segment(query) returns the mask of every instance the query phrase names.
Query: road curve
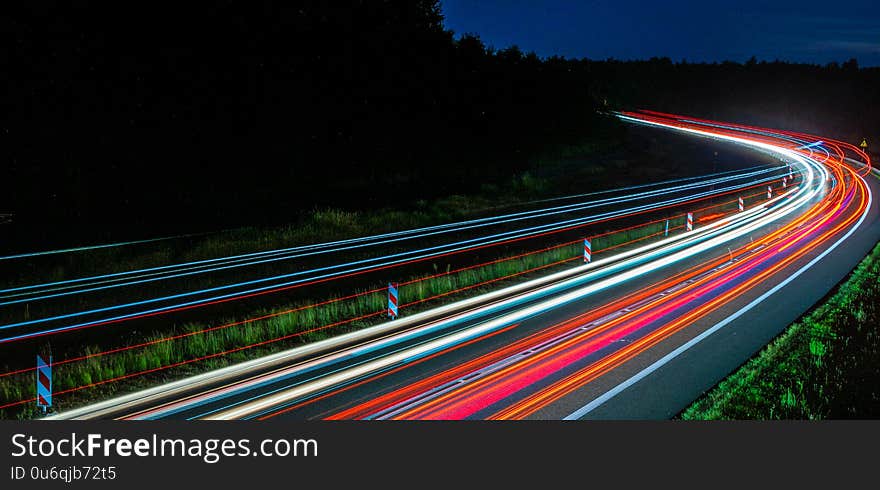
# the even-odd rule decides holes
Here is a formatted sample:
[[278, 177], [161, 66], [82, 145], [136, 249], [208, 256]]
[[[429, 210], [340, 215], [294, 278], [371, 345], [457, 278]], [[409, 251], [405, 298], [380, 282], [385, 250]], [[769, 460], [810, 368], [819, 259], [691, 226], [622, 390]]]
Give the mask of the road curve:
[[203, 375], [199, 381], [183, 380], [179, 391], [115, 399], [50, 418], [182, 418], [186, 419], [349, 418], [385, 419], [669, 418], [759, 348], [830, 289], [878, 239], [877, 181], [863, 178], [871, 169], [846, 161], [848, 149], [841, 143], [804, 135], [652, 113], [619, 114], [626, 121], [732, 142], [775, 154], [800, 171], [798, 178], [769, 191], [767, 201], [651, 244], [460, 305], [406, 319], [412, 326], [401, 331], [350, 342], [345, 348], [296, 357], [255, 360], [229, 377]]

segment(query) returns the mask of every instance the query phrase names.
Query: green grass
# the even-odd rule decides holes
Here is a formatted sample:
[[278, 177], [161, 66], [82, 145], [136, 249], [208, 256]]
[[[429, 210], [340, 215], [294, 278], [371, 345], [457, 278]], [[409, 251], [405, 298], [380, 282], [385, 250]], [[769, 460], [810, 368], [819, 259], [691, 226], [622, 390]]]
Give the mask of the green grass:
[[[332, 241], [456, 221], [479, 216], [502, 204], [477, 197], [467, 197], [454, 195], [404, 211], [387, 209], [372, 213], [327, 209], [311, 211], [298, 225], [261, 230], [245, 228], [192, 239], [176, 240], [148, 245], [152, 250], [142, 250], [137, 247], [125, 249], [100, 249], [77, 254], [51, 256], [28, 262], [9, 272], [11, 286], [61, 280], [158, 266], [262, 251], [283, 249], [299, 245]], [[63, 302], [58, 301], [19, 305], [0, 312], [0, 324], [11, 323], [60, 314], [73, 309], [83, 310], [103, 307], [115, 303], [140, 299], [140, 289], [123, 289], [110, 296], [78, 296]], [[193, 275], [180, 278], [173, 282], [161, 281], [149, 283], [150, 293], [156, 296], [178, 293], [180, 289], [194, 290], [214, 286], [215, 276]], [[278, 271], [263, 269], [275, 273], [289, 272], [289, 268]], [[291, 267], [289, 261], [279, 267]], [[352, 260], [362, 257], [351, 254]], [[122, 263], [124, 270], [115, 270]]]
[[880, 414], [880, 372], [877, 367], [880, 355], [880, 247], [879, 243], [827, 300], [789, 327], [777, 338], [744, 365], [695, 402], [680, 414], [681, 419], [694, 420], [741, 419], [844, 419], [877, 418]]
[[7, 272], [10, 286], [31, 284], [120, 271], [120, 265], [132, 270], [184, 262], [285, 248], [301, 245], [342, 239], [404, 229], [415, 228], [459, 219], [492, 209], [500, 204], [476, 196], [466, 197], [453, 195], [430, 203], [422, 202], [407, 211], [387, 209], [370, 212], [347, 211], [336, 209], [317, 209], [305, 214], [294, 224], [271, 228], [240, 228], [189, 238], [173, 239], [162, 242], [124, 247], [100, 249], [35, 259]]

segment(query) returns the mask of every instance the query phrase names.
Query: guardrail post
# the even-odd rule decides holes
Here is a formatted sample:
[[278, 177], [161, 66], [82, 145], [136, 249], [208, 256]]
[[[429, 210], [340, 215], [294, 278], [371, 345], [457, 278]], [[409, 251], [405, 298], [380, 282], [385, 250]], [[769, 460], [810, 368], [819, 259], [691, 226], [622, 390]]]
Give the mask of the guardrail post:
[[397, 283], [388, 282], [388, 316], [392, 319], [399, 317], [398, 306], [399, 301]]
[[52, 406], [52, 356], [50, 356], [48, 365], [38, 353], [36, 359], [37, 364], [36, 377], [36, 388], [37, 395], [36, 400], [37, 406], [41, 408], [44, 414], [46, 413], [48, 408]]

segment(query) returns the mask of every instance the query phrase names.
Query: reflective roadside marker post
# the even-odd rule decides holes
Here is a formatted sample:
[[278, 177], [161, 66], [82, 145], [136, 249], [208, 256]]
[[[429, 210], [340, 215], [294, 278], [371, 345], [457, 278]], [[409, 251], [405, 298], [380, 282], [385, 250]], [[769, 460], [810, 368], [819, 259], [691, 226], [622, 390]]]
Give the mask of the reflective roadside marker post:
[[739, 197], [738, 200], [738, 207], [740, 212], [743, 212], [744, 210], [744, 203], [742, 197]]
[[768, 200], [772, 198], [772, 188], [773, 187], [769, 186], [767, 188], [767, 198]]
[[782, 181], [782, 187], [785, 188], [786, 188], [787, 182], [787, 178], [783, 176]]
[[48, 365], [39, 354], [36, 356], [37, 364], [36, 378], [37, 398], [37, 406], [41, 408], [44, 414], [52, 404], [52, 377], [51, 368], [52, 358], [50, 355]]
[[668, 218], [665, 222], [665, 227], [664, 236], [668, 236], [669, 230], [669, 221]]
[[692, 231], [693, 229], [693, 214], [689, 212], [688, 214], [687, 212], [686, 225], [686, 230], [688, 231]]
[[388, 282], [388, 315], [391, 319], [395, 319], [399, 316], [398, 311], [398, 293], [397, 284]]
[[591, 246], [591, 241], [585, 237], [584, 242], [584, 252], [583, 257], [584, 263], [588, 263], [591, 262], [591, 257], [592, 253]]

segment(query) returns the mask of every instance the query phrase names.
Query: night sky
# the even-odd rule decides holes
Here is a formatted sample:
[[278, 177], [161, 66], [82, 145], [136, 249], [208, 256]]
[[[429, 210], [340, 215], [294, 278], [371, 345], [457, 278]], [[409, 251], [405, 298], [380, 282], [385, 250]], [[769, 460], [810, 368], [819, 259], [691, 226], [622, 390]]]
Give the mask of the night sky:
[[542, 57], [557, 54], [570, 58], [615, 59], [624, 60], [666, 56], [675, 61], [746, 61], [753, 55], [759, 60], [778, 60], [819, 64], [856, 58], [861, 66], [880, 66], [880, 5], [872, 1], [823, 2], [812, 0], [759, 1], [755, 0], [730, 1], [646, 0], [581, 1], [565, 0], [442, 0], [446, 26], [458, 35], [466, 33], [478, 34], [485, 43], [498, 49], [515, 44], [525, 51], [533, 51]]

